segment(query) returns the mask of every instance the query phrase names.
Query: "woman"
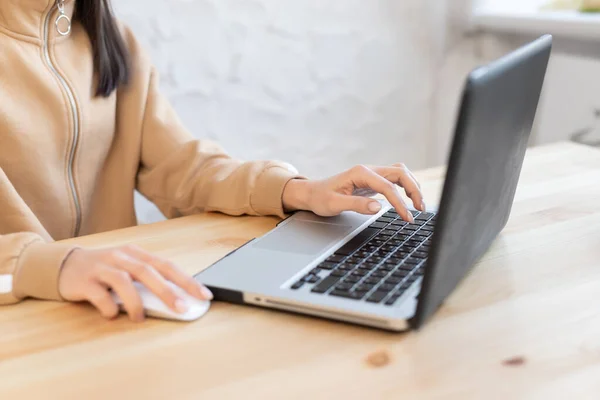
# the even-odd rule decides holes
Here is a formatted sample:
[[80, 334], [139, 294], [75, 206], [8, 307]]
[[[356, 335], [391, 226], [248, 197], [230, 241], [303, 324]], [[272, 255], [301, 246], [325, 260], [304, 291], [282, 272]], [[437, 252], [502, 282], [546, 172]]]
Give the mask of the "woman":
[[113, 16], [108, 0], [31, 0], [27, 1], [0, 1], [0, 136], [0, 304], [15, 303], [26, 297], [41, 299], [90, 302], [107, 318], [115, 317], [119, 309], [110, 296], [111, 289], [120, 296], [131, 319], [140, 322], [144, 317], [142, 303], [131, 281], [140, 281], [176, 311], [183, 312], [186, 307], [165, 282], [171, 281], [199, 299], [212, 299], [210, 291], [169, 263], [132, 246], [92, 251], [53, 241], [136, 225], [133, 190], [138, 189], [169, 218], [205, 211], [216, 211], [234, 215], [279, 215], [297, 210], [309, 210], [326, 217], [348, 210], [369, 214], [377, 213], [382, 206], [376, 201], [358, 194], [382, 193], [406, 220], [413, 219], [394, 184], [402, 185], [418, 210], [425, 208], [418, 184], [410, 172], [401, 164], [391, 167], [357, 167], [325, 180], [305, 180], [288, 164], [272, 161], [241, 162], [230, 158], [217, 144], [194, 139], [185, 129], [164, 97], [158, 92], [158, 75], [130, 30], [120, 25]]

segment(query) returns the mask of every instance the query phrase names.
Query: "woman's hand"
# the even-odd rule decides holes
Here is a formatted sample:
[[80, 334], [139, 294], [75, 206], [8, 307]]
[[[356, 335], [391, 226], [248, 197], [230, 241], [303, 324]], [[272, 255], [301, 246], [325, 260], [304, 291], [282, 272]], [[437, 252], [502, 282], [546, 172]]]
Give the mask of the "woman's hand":
[[342, 173], [323, 180], [292, 180], [285, 187], [282, 198], [284, 207], [287, 211], [308, 210], [322, 216], [332, 216], [337, 215], [344, 211], [354, 211], [364, 214], [375, 214], [381, 210], [380, 202], [369, 198], [377, 193], [383, 194], [389, 202], [406, 221], [412, 222], [413, 218], [401, 196], [396, 185], [403, 187], [407, 195], [412, 201], [416, 209], [425, 211], [425, 205], [419, 183], [404, 164], [395, 164], [389, 167], [369, 167], [361, 165], [352, 168]]
[[110, 294], [111, 289], [118, 295], [123, 302], [124, 307], [132, 321], [139, 322], [144, 320], [144, 312], [141, 298], [133, 285], [133, 281], [139, 281], [162, 300], [165, 304], [177, 312], [182, 313], [186, 311], [187, 307], [183, 299], [179, 298], [166, 281], [169, 280], [193, 296], [201, 300], [212, 300], [212, 293], [206, 288], [171, 263], [154, 256], [136, 246], [130, 245], [111, 249], [93, 250], [78, 249], [73, 251], [65, 261], [59, 279], [59, 292], [64, 299], [70, 301], [87, 301], [97, 308], [104, 317], [113, 318], [118, 314], [119, 308]]

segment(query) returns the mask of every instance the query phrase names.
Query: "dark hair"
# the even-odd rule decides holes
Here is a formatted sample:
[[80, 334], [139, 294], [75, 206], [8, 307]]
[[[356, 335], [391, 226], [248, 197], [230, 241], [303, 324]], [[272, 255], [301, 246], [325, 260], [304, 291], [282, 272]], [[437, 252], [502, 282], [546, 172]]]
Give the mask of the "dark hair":
[[117, 25], [109, 0], [77, 0], [73, 19], [80, 21], [87, 33], [91, 42], [93, 53], [94, 72], [97, 77], [97, 85], [95, 89], [96, 96], [108, 97], [120, 84], [124, 85], [128, 83], [130, 75], [129, 53]]

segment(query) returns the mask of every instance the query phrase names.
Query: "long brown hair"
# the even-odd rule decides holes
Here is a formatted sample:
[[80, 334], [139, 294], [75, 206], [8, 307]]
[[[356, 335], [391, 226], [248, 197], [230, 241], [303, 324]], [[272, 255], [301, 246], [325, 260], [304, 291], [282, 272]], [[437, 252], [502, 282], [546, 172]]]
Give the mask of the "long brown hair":
[[128, 83], [130, 75], [129, 53], [120, 32], [109, 0], [77, 0], [73, 18], [81, 23], [89, 36], [93, 50], [94, 73], [97, 77], [96, 96], [108, 97], [119, 85]]

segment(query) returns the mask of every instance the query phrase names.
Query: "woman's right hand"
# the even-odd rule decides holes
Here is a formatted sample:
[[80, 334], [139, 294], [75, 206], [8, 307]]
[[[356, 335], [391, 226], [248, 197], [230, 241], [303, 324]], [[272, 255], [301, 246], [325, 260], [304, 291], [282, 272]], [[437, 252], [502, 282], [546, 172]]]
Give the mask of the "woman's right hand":
[[114, 291], [123, 302], [124, 307], [132, 321], [139, 322], [144, 321], [144, 311], [141, 298], [132, 282], [139, 281], [162, 300], [168, 306], [175, 311], [182, 313], [187, 310], [186, 304], [167, 283], [167, 279], [200, 300], [211, 300], [213, 296], [209, 290], [170, 262], [156, 257], [136, 246], [128, 245], [122, 247], [96, 250], [76, 249], [65, 260], [59, 279], [59, 292], [66, 301], [89, 301], [105, 318], [114, 318], [119, 312], [119, 308], [111, 296], [110, 290]]

